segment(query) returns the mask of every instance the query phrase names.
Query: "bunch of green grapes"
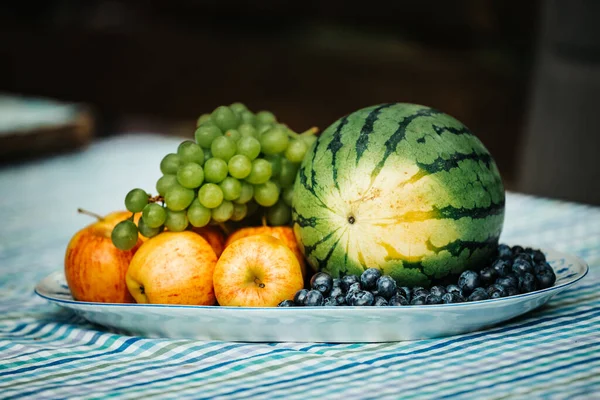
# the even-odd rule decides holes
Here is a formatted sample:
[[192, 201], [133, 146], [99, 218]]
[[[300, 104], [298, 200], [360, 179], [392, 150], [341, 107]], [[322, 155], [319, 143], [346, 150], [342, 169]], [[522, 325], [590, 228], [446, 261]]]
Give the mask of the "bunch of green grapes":
[[314, 128], [300, 134], [279, 123], [271, 112], [261, 111], [255, 114], [239, 102], [227, 106], [220, 106], [210, 114], [204, 114], [199, 117], [194, 141], [184, 141], [178, 147], [176, 153], [167, 154], [160, 163], [162, 175], [155, 184], [159, 196], [152, 197], [142, 189], [133, 189], [125, 197], [125, 207], [133, 213], [142, 212], [137, 227], [132, 219], [120, 223], [113, 230], [112, 238], [115, 246], [121, 249], [130, 249], [136, 244], [138, 230], [143, 236], [153, 237], [165, 229], [176, 232], [186, 230], [189, 226], [201, 227], [211, 224], [220, 224], [230, 221], [238, 221], [262, 211], [270, 225], [284, 225], [290, 222], [293, 187], [299, 166], [309, 148], [316, 140]]

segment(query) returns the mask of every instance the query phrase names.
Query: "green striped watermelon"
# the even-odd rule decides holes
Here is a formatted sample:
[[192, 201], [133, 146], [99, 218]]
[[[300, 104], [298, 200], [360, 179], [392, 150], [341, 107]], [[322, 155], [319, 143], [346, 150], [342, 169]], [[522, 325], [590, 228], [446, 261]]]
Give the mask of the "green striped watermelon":
[[453, 117], [431, 108], [415, 104], [391, 103], [362, 109], [340, 119], [324, 131], [307, 154], [300, 168], [294, 188], [293, 205], [294, 232], [307, 259], [314, 269], [326, 271], [335, 277], [350, 273], [359, 274], [367, 268], [375, 267], [392, 276], [401, 285], [427, 285], [433, 279], [475, 268], [491, 256], [497, 246], [504, 219], [505, 194], [501, 178], [495, 162], [483, 144], [463, 125]]

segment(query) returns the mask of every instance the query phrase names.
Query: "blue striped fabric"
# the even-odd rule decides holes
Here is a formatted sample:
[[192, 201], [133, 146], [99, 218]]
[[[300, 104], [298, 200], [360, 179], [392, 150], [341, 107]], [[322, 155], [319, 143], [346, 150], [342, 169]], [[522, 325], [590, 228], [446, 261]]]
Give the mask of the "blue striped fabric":
[[80, 206], [103, 214], [121, 208], [125, 193], [134, 186], [153, 189], [161, 156], [176, 149], [178, 139], [149, 135], [134, 135], [102, 140], [83, 152], [0, 169], [2, 226], [0, 238], [0, 398], [199, 398], [248, 399], [273, 398], [299, 399], [312, 398], [376, 399], [415, 398], [482, 398], [489, 399], [514, 398], [587, 399], [600, 397], [600, 209], [596, 208], [514, 194], [508, 196], [504, 241], [548, 247], [580, 256], [590, 264], [591, 272], [579, 285], [555, 297], [547, 307], [489, 330], [441, 339], [375, 344], [318, 344], [296, 343], [253, 344], [143, 338], [126, 336], [90, 324], [68, 311], [51, 305], [33, 294], [33, 286], [49, 273], [62, 269], [65, 246], [73, 233], [91, 221], [75, 213]]

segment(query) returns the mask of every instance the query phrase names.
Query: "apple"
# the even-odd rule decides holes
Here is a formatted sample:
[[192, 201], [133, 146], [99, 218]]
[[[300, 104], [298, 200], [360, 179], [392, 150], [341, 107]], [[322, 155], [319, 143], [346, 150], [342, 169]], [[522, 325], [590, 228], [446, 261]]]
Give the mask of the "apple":
[[111, 232], [115, 225], [131, 216], [131, 212], [123, 211], [113, 212], [103, 217], [80, 209], [79, 212], [96, 217], [97, 221], [77, 232], [70, 241], [66, 250], [64, 268], [66, 280], [74, 299], [80, 301], [115, 303], [130, 303], [134, 301], [125, 284], [125, 275], [130, 262], [142, 242], [140, 238], [131, 250], [121, 251], [114, 246], [111, 240]]
[[130, 263], [125, 276], [125, 281], [130, 293], [138, 303], [165, 304], [205, 305], [215, 305], [215, 296], [213, 288], [213, 272], [218, 258], [210, 245], [202, 236], [190, 231], [181, 232], [163, 232], [143, 243], [134, 256]]
[[215, 293], [218, 303], [222, 306], [271, 307], [277, 306], [281, 301], [292, 299], [297, 291], [304, 287], [303, 274], [296, 256], [281, 240], [269, 235], [253, 235], [235, 241], [225, 248], [215, 267], [213, 278]]
[[225, 247], [227, 247], [232, 243], [242, 238], [255, 235], [270, 235], [282, 241], [295, 255], [299, 263], [305, 278], [309, 277], [304, 257], [299, 247], [292, 228], [288, 226], [265, 226], [249, 227], [241, 228], [229, 235], [225, 243]]
[[217, 226], [206, 226], [200, 228], [192, 227], [192, 231], [198, 234], [204, 238], [211, 246], [215, 252], [217, 258], [220, 257], [225, 246], [225, 236], [222, 230]]

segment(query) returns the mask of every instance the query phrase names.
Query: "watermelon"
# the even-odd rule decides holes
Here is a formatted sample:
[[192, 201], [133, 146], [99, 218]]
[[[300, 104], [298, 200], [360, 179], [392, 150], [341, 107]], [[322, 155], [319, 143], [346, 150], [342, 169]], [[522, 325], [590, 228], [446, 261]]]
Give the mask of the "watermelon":
[[374, 267], [391, 276], [401, 285], [426, 285], [445, 276], [481, 266], [496, 250], [504, 219], [505, 193], [500, 175], [493, 158], [478, 138], [455, 118], [434, 109], [417, 104], [391, 103], [365, 108], [339, 119], [322, 133], [304, 158], [294, 185], [292, 207], [294, 232], [303, 252], [313, 269], [327, 272], [338, 278], [346, 274], [360, 274], [368, 268]]

